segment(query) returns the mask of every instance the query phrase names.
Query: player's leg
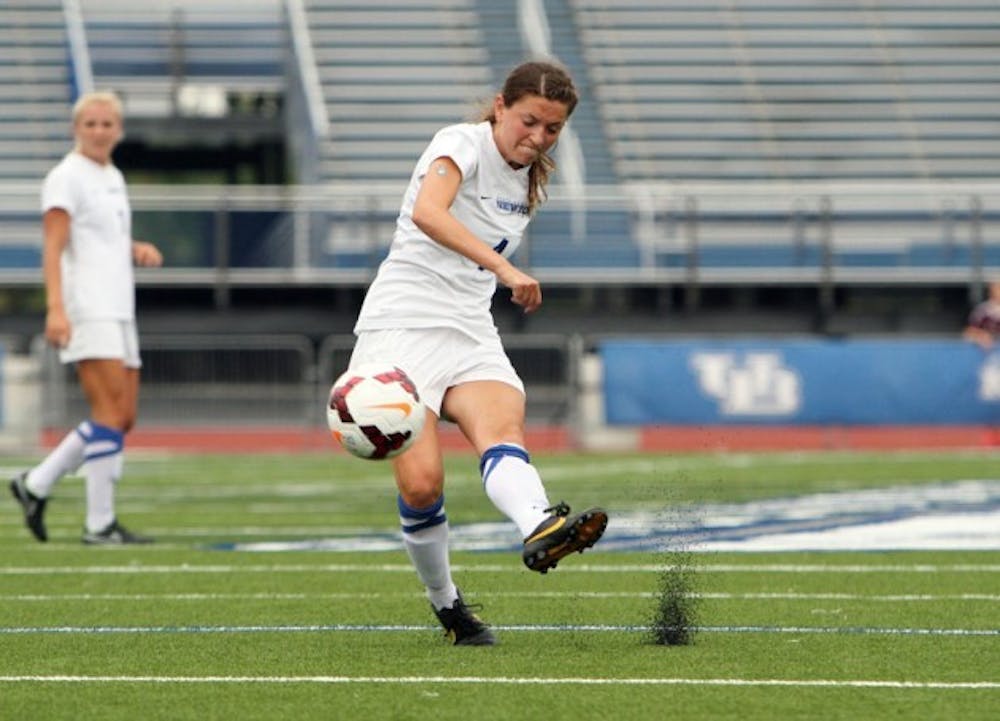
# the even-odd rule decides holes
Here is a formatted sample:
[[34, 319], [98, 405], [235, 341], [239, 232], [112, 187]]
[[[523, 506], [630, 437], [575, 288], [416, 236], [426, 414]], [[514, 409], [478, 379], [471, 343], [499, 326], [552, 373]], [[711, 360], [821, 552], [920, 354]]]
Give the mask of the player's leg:
[[[83, 462], [85, 449], [93, 434], [93, 423], [89, 420], [85, 420], [67, 434], [39, 465], [13, 479], [10, 484], [12, 493], [22, 505], [27, 526], [38, 540], [47, 540], [47, 533], [44, 523], [44, 513], [47, 502], [60, 479], [67, 473], [75, 471]], [[67, 365], [97, 355], [122, 357], [126, 354], [122, 336], [114, 323], [97, 322], [75, 324], [68, 345], [59, 351], [60, 360]]]
[[405, 548], [427, 590], [429, 600], [436, 609], [448, 605], [457, 596], [448, 561], [448, 524], [444, 506], [444, 473], [438, 437], [438, 419], [432, 412], [426, 411], [427, 419], [420, 435], [412, 447], [392, 460], [396, 482], [399, 493], [397, 503]]
[[91, 410], [91, 436], [85, 445], [83, 468], [86, 484], [86, 516], [84, 542], [90, 544], [144, 543], [150, 540], [128, 531], [118, 523], [115, 510], [115, 497], [116, 483], [122, 472], [125, 432], [134, 424], [136, 397], [138, 386], [138, 370], [127, 368], [121, 359], [85, 359], [77, 363], [78, 376]]
[[455, 420], [480, 457], [480, 470], [486, 493], [495, 506], [518, 526], [522, 536], [526, 536], [548, 516], [546, 510], [550, 505], [539, 474], [531, 462], [525, 447], [524, 434], [525, 397], [521, 391], [508, 383], [484, 380], [463, 383], [450, 389], [445, 398], [443, 411]]
[[115, 359], [87, 359], [79, 362], [77, 367], [79, 380], [90, 407], [91, 413], [92, 434], [85, 447], [83, 468], [86, 481], [86, 529], [89, 534], [95, 534], [110, 526], [115, 520], [114, 499], [115, 477], [124, 448], [125, 407], [127, 390], [127, 372], [121, 360]]
[[413, 445], [404, 453], [392, 459], [398, 491], [397, 505], [405, 547], [435, 609], [442, 607], [457, 597], [448, 562], [448, 527], [443, 498], [444, 472], [437, 432], [439, 399], [444, 390], [432, 387], [428, 379], [433, 375], [434, 365], [429, 359], [432, 350], [422, 347], [431, 345], [424, 334], [398, 330], [365, 331], [360, 333], [352, 353], [350, 367], [372, 362], [400, 365], [416, 382], [423, 401], [427, 407], [424, 428]]
[[44, 514], [47, 502], [56, 485], [63, 476], [76, 470], [83, 461], [84, 448], [91, 430], [89, 421], [83, 421], [65, 436], [55, 448], [36, 466], [10, 480], [10, 488], [13, 495], [21, 505], [26, 525], [37, 540], [47, 541], [47, 531], [44, 521]]
[[448, 385], [448, 366], [456, 356], [447, 345], [450, 337], [459, 333], [446, 329], [394, 329], [360, 332], [351, 357], [351, 366], [369, 362], [393, 363], [404, 369], [415, 383], [428, 414], [420, 435], [409, 449], [392, 460], [398, 491], [397, 504], [405, 548], [425, 589], [433, 610], [454, 644], [461, 645], [490, 645], [496, 642], [487, 626], [480, 621], [464, 602], [452, 578], [449, 554], [449, 529], [444, 496], [444, 467], [438, 432], [441, 402]]
[[[125, 393], [123, 400], [123, 426], [122, 431], [125, 436], [131, 431], [135, 424], [137, 416], [140, 381], [140, 369], [126, 366]], [[117, 462], [113, 473], [113, 477], [116, 484], [121, 480], [124, 470], [125, 453], [123, 448], [122, 453], [117, 456]]]
[[490, 630], [465, 603], [452, 578], [449, 554], [449, 528], [444, 505], [444, 468], [438, 433], [438, 417], [427, 409], [427, 420], [419, 437], [410, 449], [392, 460], [399, 494], [397, 501], [405, 548], [425, 588], [433, 610], [452, 642], [457, 645], [493, 645], [496, 641]]
[[36, 466], [24, 474], [24, 484], [28, 491], [38, 497], [43, 498], [50, 496], [58, 482], [63, 476], [76, 470], [83, 461], [83, 450], [89, 434], [89, 424], [84, 420], [75, 428], [65, 435], [58, 445]]
[[361, 332], [352, 353], [350, 367], [369, 362], [392, 363], [404, 368], [417, 385], [422, 400], [427, 407], [424, 428], [409, 450], [391, 459], [399, 493], [397, 503], [405, 547], [435, 609], [446, 606], [457, 597], [448, 559], [448, 526], [443, 497], [444, 471], [438, 436], [438, 412], [444, 388], [437, 387], [430, 380], [435, 375], [434, 340], [429, 332], [415, 332], [397, 329]]
[[596, 507], [572, 516], [566, 503], [550, 505], [540, 477], [524, 445], [524, 393], [509, 382], [482, 380], [463, 383], [450, 389], [445, 397], [443, 411], [455, 420], [480, 455], [480, 469], [486, 493], [497, 508], [517, 525], [524, 539], [523, 560], [528, 567], [543, 573], [556, 566], [560, 559], [573, 552], [581, 552], [595, 544], [606, 528], [608, 514]]

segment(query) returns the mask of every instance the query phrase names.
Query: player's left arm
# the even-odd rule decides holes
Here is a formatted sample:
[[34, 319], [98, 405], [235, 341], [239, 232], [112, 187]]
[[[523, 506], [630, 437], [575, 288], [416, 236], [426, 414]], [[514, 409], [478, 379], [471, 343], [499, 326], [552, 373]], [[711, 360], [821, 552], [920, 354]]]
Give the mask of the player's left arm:
[[143, 267], [157, 267], [161, 266], [163, 261], [161, 253], [155, 245], [146, 241], [132, 240], [132, 257], [136, 265]]

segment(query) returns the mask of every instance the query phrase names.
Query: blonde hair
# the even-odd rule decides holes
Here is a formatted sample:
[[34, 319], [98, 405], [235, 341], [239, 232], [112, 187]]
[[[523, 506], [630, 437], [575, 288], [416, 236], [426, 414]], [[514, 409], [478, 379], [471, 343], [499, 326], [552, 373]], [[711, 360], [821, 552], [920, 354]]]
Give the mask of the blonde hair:
[[84, 109], [90, 105], [99, 103], [109, 105], [118, 117], [119, 121], [123, 121], [123, 105], [118, 95], [110, 91], [95, 91], [81, 94], [72, 107], [72, 120], [75, 125]]

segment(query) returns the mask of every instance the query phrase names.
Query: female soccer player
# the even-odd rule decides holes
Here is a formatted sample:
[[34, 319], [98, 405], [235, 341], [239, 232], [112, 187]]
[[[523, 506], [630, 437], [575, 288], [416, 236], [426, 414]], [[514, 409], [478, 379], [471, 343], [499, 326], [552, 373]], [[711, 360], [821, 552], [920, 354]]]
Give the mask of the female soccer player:
[[113, 494], [123, 468], [124, 435], [131, 429], [136, 419], [140, 361], [134, 310], [133, 263], [143, 266], [160, 266], [163, 257], [154, 245], [131, 239], [131, 212], [123, 176], [112, 163], [111, 152], [122, 137], [122, 106], [112, 93], [87, 93], [78, 99], [72, 113], [75, 147], [46, 176], [42, 190], [43, 232], [43, 271], [47, 304], [44, 336], [58, 349], [62, 363], [75, 363], [78, 379], [89, 404], [90, 418], [82, 422], [37, 466], [13, 479], [9, 487], [23, 509], [27, 527], [40, 542], [48, 539], [44, 519], [45, 505], [60, 477], [82, 465], [86, 483], [86, 517], [82, 541], [87, 544], [145, 543], [151, 540], [126, 530], [116, 519]]
[[551, 504], [525, 447], [525, 391], [502, 346], [489, 308], [498, 281], [511, 290], [513, 302], [530, 314], [543, 302], [539, 281], [513, 266], [508, 258], [517, 249], [528, 222], [545, 197], [545, 186], [554, 164], [546, 153], [553, 147], [579, 99], [567, 71], [551, 63], [529, 62], [514, 68], [478, 123], [453, 124], [439, 131], [419, 158], [403, 200], [390, 250], [369, 289], [354, 330], [357, 338], [350, 365], [376, 361], [398, 365], [413, 379], [428, 410], [427, 422], [415, 445], [393, 460], [404, 543], [434, 610], [452, 643], [464, 645], [494, 645], [493, 632], [467, 607], [453, 581], [449, 564], [448, 527], [444, 504], [444, 470], [438, 432], [439, 418], [455, 422], [480, 456], [480, 470], [487, 495], [496, 507], [517, 525], [524, 539], [523, 560], [528, 567], [544, 574], [566, 555], [592, 546], [604, 532], [608, 515], [599, 508], [572, 515], [566, 503]]

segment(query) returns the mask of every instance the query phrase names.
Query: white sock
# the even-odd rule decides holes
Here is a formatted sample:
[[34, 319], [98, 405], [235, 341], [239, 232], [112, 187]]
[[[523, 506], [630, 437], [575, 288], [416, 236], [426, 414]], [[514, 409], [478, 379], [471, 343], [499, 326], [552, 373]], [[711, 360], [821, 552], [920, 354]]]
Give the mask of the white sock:
[[425, 586], [428, 598], [435, 609], [451, 607], [459, 595], [451, 576], [449, 556], [448, 533], [449, 529], [444, 509], [442, 496], [434, 505], [421, 509], [415, 509], [405, 504], [401, 497], [397, 499], [403, 533], [404, 545], [420, 580]]
[[486, 493], [495, 506], [499, 510], [517, 525], [523, 537], [528, 537], [540, 523], [550, 516], [545, 511], [550, 505], [538, 472], [530, 463], [530, 458], [524, 449], [514, 444], [499, 444], [486, 450], [481, 459], [480, 468]]
[[123, 463], [123, 432], [91, 422], [92, 433], [85, 447], [83, 469], [86, 480], [86, 497], [87, 501], [86, 528], [89, 532], [98, 532], [109, 526], [115, 519], [114, 501], [116, 474], [120, 473]]
[[114, 503], [115, 487], [114, 471], [118, 462], [115, 455], [99, 457], [85, 462], [83, 467], [86, 481], [86, 527], [89, 532], [96, 532], [106, 529], [115, 519]]
[[70, 431], [52, 451], [34, 468], [29, 471], [26, 481], [26, 486], [33, 495], [40, 498], [47, 498], [63, 475], [73, 472], [79, 467], [83, 460], [85, 444], [91, 433], [91, 427], [89, 422], [83, 421], [74, 430]]

